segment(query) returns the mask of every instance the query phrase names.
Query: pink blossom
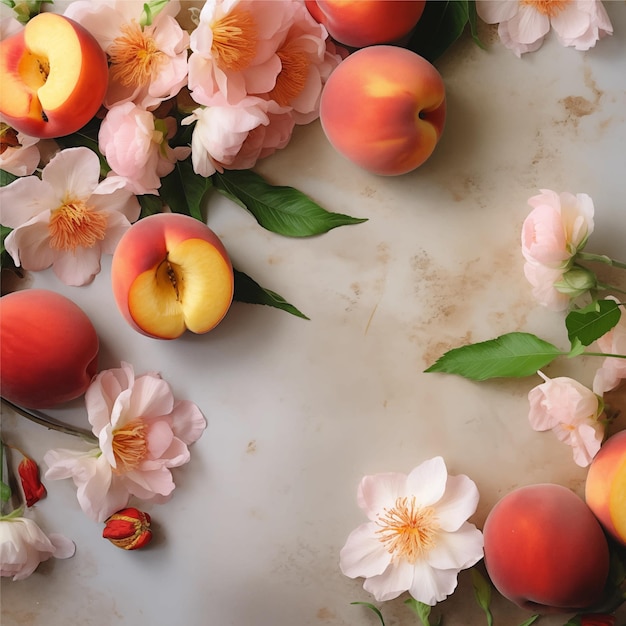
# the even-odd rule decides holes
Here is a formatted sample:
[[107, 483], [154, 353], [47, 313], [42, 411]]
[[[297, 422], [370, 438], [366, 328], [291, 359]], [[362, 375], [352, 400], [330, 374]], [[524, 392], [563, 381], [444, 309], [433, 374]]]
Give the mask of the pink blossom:
[[600, 38], [612, 34], [613, 30], [610, 20], [600, 0], [551, 0], [547, 2], [531, 0], [477, 0], [476, 9], [480, 18], [488, 24], [499, 23], [498, 32], [502, 43], [519, 57], [524, 53], [535, 51], [540, 47], [551, 28], [555, 31], [558, 40], [563, 46], [574, 47], [578, 50], [587, 50], [593, 47]]
[[91, 282], [100, 269], [100, 254], [112, 254], [120, 238], [139, 216], [140, 207], [136, 197], [123, 187], [123, 180], [113, 177], [99, 183], [100, 163], [96, 154], [88, 148], [78, 147], [63, 150], [56, 154], [44, 168], [40, 179], [35, 175], [19, 178], [0, 190], [0, 223], [12, 229], [5, 241], [5, 246], [16, 265], [30, 271], [42, 270], [51, 266], [58, 277], [67, 285], [82, 285]]
[[182, 125], [195, 124], [192, 135], [192, 160], [195, 172], [203, 176], [207, 176], [224, 169], [245, 169], [253, 166], [257, 159], [285, 146], [290, 138], [294, 123], [292, 116], [274, 102], [254, 97], [247, 97], [236, 106], [230, 105], [221, 97], [221, 103], [208, 107], [199, 107], [189, 116], [182, 120]]
[[176, 0], [165, 3], [150, 25], [142, 25], [143, 0], [103, 0], [99, 2], [88, 0], [79, 0], [70, 4], [64, 14], [79, 22], [93, 34], [107, 54], [110, 62], [109, 87], [103, 104], [108, 108], [121, 103], [132, 102], [145, 109], [155, 109], [162, 101], [175, 96], [187, 80], [187, 56], [189, 44], [189, 35], [175, 19], [180, 10], [180, 3]]
[[94, 380], [85, 395], [88, 418], [99, 447], [83, 452], [62, 449], [50, 450], [43, 458], [49, 468], [44, 477], [50, 480], [72, 478], [77, 488], [77, 498], [82, 509], [90, 518], [101, 522], [127, 505], [132, 496], [144, 501], [163, 502], [170, 498], [175, 487], [171, 469], [186, 464], [190, 459], [189, 446], [200, 437], [206, 426], [206, 420], [196, 405], [189, 401], [175, 399], [168, 383], [155, 373], [149, 373], [136, 377], [132, 366], [123, 362], [121, 368], [102, 371]]
[[101, 125], [98, 138], [100, 150], [105, 157], [114, 174], [123, 178], [128, 188], [136, 194], [158, 194], [158, 189], [161, 185], [161, 179], [173, 170], [177, 160], [183, 160], [189, 156], [191, 149], [184, 146], [171, 149], [167, 142], [176, 132], [175, 118], [158, 119], [151, 113], [130, 102], [113, 106], [107, 113]]
[[575, 464], [583, 467], [588, 466], [599, 450], [604, 436], [604, 426], [600, 419], [603, 414], [603, 404], [600, 397], [576, 380], [567, 377], [549, 378], [539, 372], [545, 382], [533, 388], [528, 395], [530, 406], [529, 419], [532, 429], [539, 431], [552, 430], [559, 440], [572, 447]]
[[[601, 367], [596, 372], [593, 383], [593, 389], [596, 394], [601, 395], [608, 391], [615, 389], [626, 377], [626, 359], [622, 358], [609, 357], [605, 358]], [[626, 311], [623, 305], [620, 307], [622, 313], [618, 324], [600, 338], [598, 339], [597, 344], [601, 352], [611, 354], [617, 354], [626, 355]], [[618, 303], [617, 298], [608, 295], [607, 299], [611, 299]]]
[[188, 83], [194, 100], [203, 105], [213, 105], [218, 94], [230, 104], [236, 104], [249, 95], [267, 94], [273, 89], [282, 66], [277, 50], [292, 22], [298, 2], [278, 2], [271, 0], [206, 0], [199, 15], [199, 23], [190, 36], [189, 78]]
[[16, 176], [25, 176], [30, 175], [34, 172], [38, 165], [40, 160], [40, 154], [38, 146], [39, 139], [25, 135], [16, 131], [3, 122], [0, 116], [0, 169], [4, 170]]

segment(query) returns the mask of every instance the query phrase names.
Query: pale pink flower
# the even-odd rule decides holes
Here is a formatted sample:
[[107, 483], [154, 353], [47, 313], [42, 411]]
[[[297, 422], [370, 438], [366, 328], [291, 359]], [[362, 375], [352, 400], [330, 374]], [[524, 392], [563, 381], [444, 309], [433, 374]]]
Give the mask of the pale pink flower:
[[34, 175], [20, 178], [0, 189], [0, 223], [12, 229], [5, 241], [5, 246], [16, 265], [30, 271], [42, 270], [52, 266], [54, 272], [65, 284], [78, 286], [91, 282], [100, 269], [101, 254], [112, 254], [120, 238], [139, 216], [140, 208], [137, 198], [129, 191], [123, 188], [123, 181], [116, 177], [99, 182], [100, 160], [93, 151], [84, 147], [64, 149], [54, 156], [42, 171], [41, 179]]
[[604, 408], [601, 398], [592, 391], [574, 379], [567, 377], [548, 378], [542, 372], [538, 372], [544, 381], [529, 392], [528, 397], [530, 406], [529, 419], [531, 427], [538, 431], [552, 430], [559, 440], [573, 447], [574, 462], [581, 467], [587, 467], [599, 450], [604, 436], [604, 426], [601, 420]]
[[122, 367], [103, 371], [98, 374], [85, 394], [88, 418], [98, 442], [98, 447], [85, 452], [61, 449], [51, 450], [43, 457], [49, 468], [45, 475], [48, 480], [72, 478], [77, 487], [77, 497], [82, 510], [92, 519], [102, 522], [112, 514], [126, 506], [132, 496], [144, 501], [165, 502], [170, 498], [175, 487], [171, 469], [187, 463], [190, 459], [189, 445], [198, 439], [206, 427], [206, 420], [197, 406], [189, 401], [175, 399], [168, 383], [155, 373], [149, 373], [136, 377], [132, 366], [122, 362]]
[[25, 135], [16, 131], [8, 125], [2, 122], [2, 119], [0, 115], [0, 169], [4, 170], [16, 176], [25, 176], [30, 175], [34, 172], [38, 165], [40, 160], [40, 154], [38, 146], [39, 139]]
[[473, 565], [483, 557], [483, 534], [467, 520], [476, 510], [479, 496], [476, 484], [464, 475], [453, 476], [448, 475], [444, 459], [436, 457], [421, 464], [408, 474], [386, 473], [363, 477], [358, 489], [358, 503], [370, 520], [351, 532], [340, 554], [340, 569], [349, 578], [365, 577], [364, 589], [373, 594], [377, 601], [391, 600], [407, 590], [417, 600], [431, 606], [449, 596], [456, 589], [458, 572]]
[[540, 47], [551, 28], [555, 31], [557, 38], [562, 45], [582, 50], [587, 50], [593, 47], [600, 38], [612, 34], [613, 30], [610, 20], [600, 0], [513, 0], [477, 0], [476, 9], [479, 17], [485, 22], [491, 24], [499, 23], [498, 32], [502, 43], [519, 57], [524, 53], [535, 51]]
[[267, 94], [273, 89], [282, 66], [277, 50], [292, 22], [298, 3], [272, 0], [206, 0], [199, 15], [199, 21], [190, 38], [189, 76], [188, 84], [194, 100], [203, 105], [212, 105], [219, 93], [229, 104], [236, 104], [249, 95]]
[[183, 125], [195, 124], [192, 135], [192, 161], [195, 172], [203, 176], [209, 176], [219, 170], [228, 169], [245, 169], [253, 166], [257, 159], [268, 154], [278, 148], [284, 147], [289, 140], [294, 124], [293, 118], [274, 102], [254, 97], [247, 97], [236, 106], [230, 105], [221, 96], [220, 103], [209, 107], [199, 107], [190, 115], [182, 120]]
[[176, 123], [174, 118], [158, 119], [150, 112], [130, 102], [113, 106], [107, 113], [101, 125], [98, 136], [99, 148], [115, 175], [122, 177], [126, 182], [126, 187], [136, 194], [158, 194], [162, 178], [173, 170], [177, 161], [186, 159], [192, 150], [185, 146], [171, 148], [167, 142], [176, 132]]
[[142, 25], [141, 20], [145, 2], [141, 0], [79, 0], [70, 4], [64, 14], [80, 23], [92, 33], [108, 56], [110, 64], [109, 85], [103, 104], [108, 108], [126, 102], [133, 102], [144, 109], [154, 109], [163, 101], [176, 95], [187, 80], [187, 56], [189, 44], [189, 35], [175, 19], [180, 10], [180, 2], [175, 0], [165, 3], [150, 25]]
[[68, 558], [74, 555], [75, 549], [74, 543], [63, 535], [57, 534], [46, 535], [34, 520], [18, 515], [9, 515], [0, 518], [0, 577], [11, 577], [15, 581], [25, 579], [35, 571], [40, 563], [46, 561], [52, 557], [62, 559]]
[[[617, 388], [626, 377], [626, 359], [622, 358], [609, 357], [605, 358], [601, 367], [596, 372], [593, 383], [593, 389], [596, 394], [602, 395], [606, 392]], [[626, 310], [622, 304], [621, 309], [621, 316], [618, 324], [596, 341], [601, 352], [611, 354], [617, 354], [626, 355]], [[606, 297], [618, 303], [618, 299], [612, 296]]]

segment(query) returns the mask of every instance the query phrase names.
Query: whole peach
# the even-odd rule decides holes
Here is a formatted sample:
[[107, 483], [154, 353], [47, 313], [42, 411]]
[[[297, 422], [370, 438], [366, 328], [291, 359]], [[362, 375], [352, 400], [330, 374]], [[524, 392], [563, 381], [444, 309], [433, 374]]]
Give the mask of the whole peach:
[[443, 132], [446, 113], [445, 83], [436, 68], [424, 58], [409, 50], [395, 46], [378, 45], [361, 49], [351, 54], [338, 65], [325, 84], [320, 101], [320, 120], [326, 136], [335, 149], [354, 163], [372, 173], [382, 175], [400, 175], [419, 167], [431, 156]]
[[376, 44], [396, 42], [408, 34], [415, 26], [421, 17], [425, 7], [425, 0], [306, 0], [306, 5], [314, 19], [326, 27], [331, 37], [338, 42], [350, 47], [359, 48]]
[[36, 409], [53, 407], [81, 396], [86, 390], [97, 371], [99, 344], [97, 333], [89, 318], [79, 306], [61, 294], [43, 289], [29, 289], [10, 293], [0, 298], [0, 390], [2, 397], [22, 407]]
[[502, 595], [521, 607], [540, 613], [571, 612], [597, 604], [602, 598], [609, 569], [609, 551], [607, 541], [600, 525], [585, 502], [569, 489], [557, 484], [537, 484], [519, 488], [505, 495], [490, 511], [483, 528], [486, 569], [494, 585]]
[[585, 488], [585, 500], [606, 531], [620, 543], [626, 546], [626, 429], [613, 435], [606, 440], [593, 460], [588, 471]]

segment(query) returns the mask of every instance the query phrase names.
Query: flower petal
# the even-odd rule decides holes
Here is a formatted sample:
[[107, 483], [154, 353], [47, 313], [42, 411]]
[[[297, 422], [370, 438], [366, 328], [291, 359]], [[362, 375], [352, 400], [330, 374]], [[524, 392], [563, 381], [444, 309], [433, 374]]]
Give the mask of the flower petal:
[[430, 506], [436, 503], [441, 499], [445, 492], [448, 476], [445, 462], [441, 456], [437, 456], [422, 463], [417, 467], [411, 471], [407, 477], [406, 489], [408, 494], [414, 495], [419, 506], [425, 507]]
[[360, 508], [363, 509], [370, 520], [376, 520], [381, 512], [385, 509], [393, 507], [398, 497], [405, 495], [406, 491], [406, 475], [398, 473], [381, 473], [381, 474], [366, 476], [360, 482], [357, 492], [357, 501]]
[[433, 607], [438, 602], [445, 600], [456, 589], [458, 572], [456, 569], [438, 570], [432, 568], [426, 561], [419, 561], [415, 564], [414, 571], [414, 579], [409, 591], [412, 597], [418, 601]]
[[476, 484], [468, 477], [464, 475], [448, 476], [445, 493], [441, 499], [436, 503], [436, 512], [440, 528], [445, 531], [452, 532], [458, 530], [475, 511], [479, 500], [479, 493]]
[[471, 566], [478, 562], [483, 556], [483, 535], [472, 523], [464, 522], [461, 527], [453, 532], [440, 532], [437, 537], [437, 545], [428, 552], [426, 559], [433, 568], [441, 570], [450, 569], [460, 570]]
[[368, 577], [363, 586], [365, 590], [373, 594], [376, 600], [380, 602], [391, 600], [398, 597], [402, 593], [411, 588], [414, 578], [414, 566], [405, 561], [392, 561], [388, 568], [380, 575]]
[[190, 401], [186, 400], [176, 402], [170, 414], [171, 426], [174, 433], [178, 438], [188, 445], [199, 439], [207, 426], [207, 421], [197, 405]]
[[340, 568], [343, 574], [351, 578], [376, 576], [383, 573], [391, 561], [391, 556], [376, 536], [377, 527], [372, 521], [361, 525], [351, 532], [340, 552]]
[[98, 185], [100, 170], [100, 163], [97, 155], [91, 149], [84, 147], [66, 148], [55, 155], [42, 171], [42, 180], [48, 182], [62, 199], [81, 200], [87, 200]]

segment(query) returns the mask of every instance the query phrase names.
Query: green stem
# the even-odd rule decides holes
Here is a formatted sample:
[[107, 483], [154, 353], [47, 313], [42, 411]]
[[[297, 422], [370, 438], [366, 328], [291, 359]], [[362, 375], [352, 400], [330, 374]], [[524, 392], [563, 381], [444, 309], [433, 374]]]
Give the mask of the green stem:
[[614, 291], [622, 294], [626, 294], [626, 290], [624, 290], [609, 284], [597, 282], [596, 287], [598, 290], [605, 291]]
[[610, 354], [599, 352], [588, 352], [586, 351], [581, 353], [581, 355], [586, 356], [592, 356], [609, 357], [626, 359], [626, 355], [618, 354]]
[[626, 269], [626, 263], [615, 260], [605, 255], [600, 255], [589, 253], [583, 252], [579, 252], [575, 255], [578, 259], [586, 261], [598, 262], [618, 268], [622, 269]]

